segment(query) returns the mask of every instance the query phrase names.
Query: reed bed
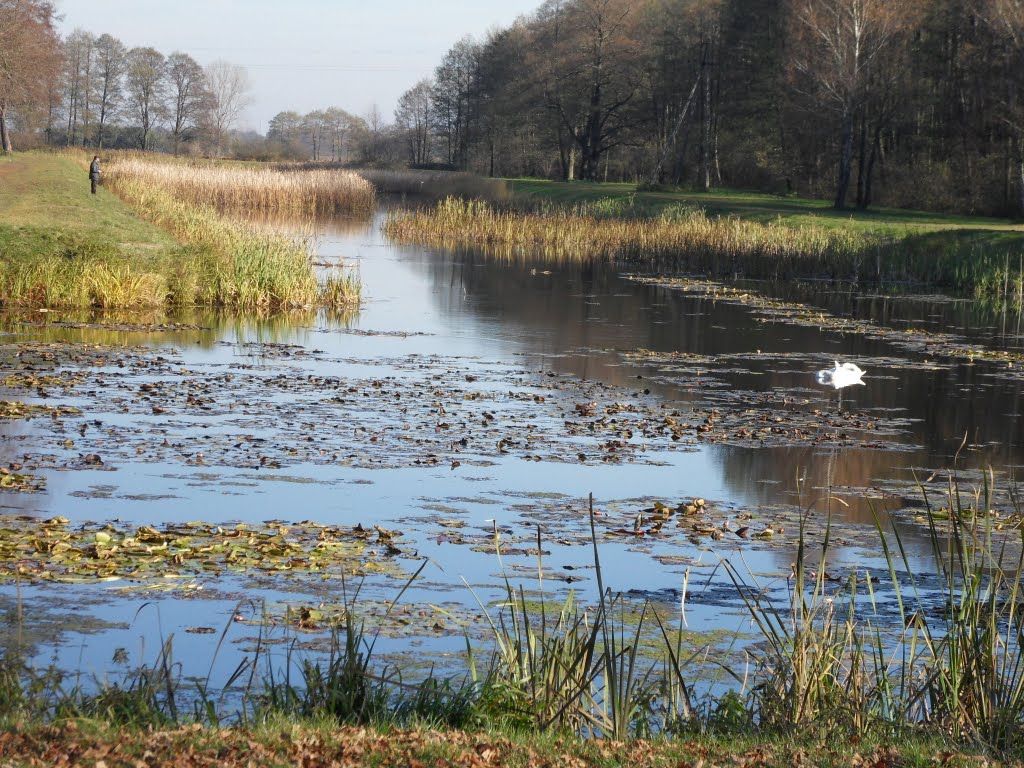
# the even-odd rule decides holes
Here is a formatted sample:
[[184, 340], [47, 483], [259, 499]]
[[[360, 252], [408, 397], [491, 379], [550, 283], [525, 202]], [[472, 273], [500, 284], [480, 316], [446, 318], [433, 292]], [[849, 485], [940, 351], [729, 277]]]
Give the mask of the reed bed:
[[100, 308], [149, 309], [165, 306], [170, 294], [167, 275], [151, 265], [132, 263], [121, 255], [86, 253], [80, 256], [40, 254], [24, 259], [0, 261], [0, 307], [89, 307]]
[[166, 265], [169, 302], [178, 305], [200, 304], [245, 310], [288, 309], [327, 303], [333, 306], [356, 303], [360, 300], [358, 278], [329, 281], [324, 287], [318, 284], [307, 247], [282, 236], [277, 236], [220, 215], [211, 207], [180, 199], [172, 192], [151, 185], [141, 179], [129, 179], [123, 176], [110, 183], [116, 192], [144, 217], [169, 231], [189, 246], [183, 254]]
[[543, 204], [531, 210], [519, 210], [476, 200], [449, 198], [428, 209], [390, 211], [383, 226], [386, 234], [397, 241], [439, 247], [481, 247], [491, 256], [508, 259], [536, 257], [556, 262], [616, 261], [628, 263], [645, 262], [667, 271], [701, 272], [715, 278], [796, 279], [826, 279], [857, 282], [896, 282], [929, 284], [1024, 302], [1024, 255], [965, 238], [943, 240], [940, 248], [932, 239], [913, 236], [879, 235], [856, 229], [754, 222], [736, 217], [707, 216], [701, 209], [678, 205], [654, 215], [630, 197], [601, 199], [571, 207]]
[[501, 209], [484, 202], [447, 198], [430, 210], [392, 211], [384, 222], [384, 233], [398, 241], [438, 246], [461, 246], [478, 245], [499, 254], [536, 253], [555, 260], [656, 261], [660, 263], [685, 261], [685, 266], [724, 275], [741, 272], [750, 276], [781, 278], [799, 273], [854, 271], [859, 267], [866, 244], [863, 237], [853, 233], [803, 227], [795, 229], [779, 225], [764, 225], [738, 219], [709, 217], [699, 210], [682, 208], [669, 210], [654, 218], [619, 215], [618, 206], [600, 202], [568, 208], [552, 208], [538, 213]]
[[180, 200], [196, 204], [213, 206], [222, 211], [268, 212], [313, 215], [328, 215], [371, 212], [376, 206], [374, 186], [353, 172], [339, 169], [308, 169], [287, 171], [263, 166], [234, 165], [158, 160], [135, 156], [115, 156], [108, 164], [104, 173], [106, 183], [117, 189], [130, 181], [164, 190]]

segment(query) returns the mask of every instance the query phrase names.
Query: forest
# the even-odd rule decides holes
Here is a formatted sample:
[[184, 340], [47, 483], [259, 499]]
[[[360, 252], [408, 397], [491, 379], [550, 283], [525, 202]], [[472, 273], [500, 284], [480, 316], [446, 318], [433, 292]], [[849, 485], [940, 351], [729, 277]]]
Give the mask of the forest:
[[412, 163], [436, 161], [493, 175], [624, 181], [706, 188], [726, 186], [831, 198], [837, 207], [884, 205], [1018, 216], [1024, 213], [1024, 2], [1012, 0], [549, 0], [532, 15], [477, 42], [464, 38], [450, 49], [432, 76], [405, 92], [395, 117]]
[[838, 209], [879, 205], [1013, 217], [1024, 213], [1024, 0], [552, 0], [508, 27], [454, 43], [433, 71], [402, 94], [390, 125], [377, 106], [361, 117], [335, 106], [302, 114], [282, 106], [263, 137], [233, 131], [248, 90], [244, 70], [222, 61], [204, 68], [183, 52], [165, 56], [151, 48], [127, 49], [114, 37], [77, 30], [61, 40], [54, 31], [53, 6], [44, 0], [0, 0], [0, 138], [9, 150], [12, 130], [24, 145], [132, 146], [181, 153], [458, 169], [492, 176], [627, 181], [651, 187], [736, 188], [830, 199]]

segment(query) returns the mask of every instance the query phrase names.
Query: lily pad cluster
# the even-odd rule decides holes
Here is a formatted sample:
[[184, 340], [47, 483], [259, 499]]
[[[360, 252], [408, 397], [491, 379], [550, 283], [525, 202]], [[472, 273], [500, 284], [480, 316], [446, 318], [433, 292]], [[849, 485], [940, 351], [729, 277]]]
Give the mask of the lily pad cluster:
[[[0, 491], [12, 491], [33, 492], [41, 490], [45, 487], [45, 479], [31, 474], [18, 472], [6, 467], [0, 467]], [[14, 467], [20, 467], [15, 464]]]
[[69, 583], [104, 581], [147, 582], [170, 579], [195, 579], [223, 574], [293, 576], [323, 579], [372, 573], [400, 578], [408, 574], [395, 558], [404, 552], [397, 542], [402, 534], [377, 527], [323, 525], [308, 521], [296, 524], [274, 521], [258, 527], [240, 523], [229, 527], [197, 521], [130, 528], [111, 523], [101, 526], [73, 526], [64, 516], [41, 520], [26, 515], [0, 517], [0, 580], [46, 581]]
[[19, 401], [0, 400], [0, 419], [13, 420], [27, 419], [39, 416], [49, 416], [53, 418], [71, 415], [77, 415], [81, 412], [76, 408], [65, 406], [50, 406], [35, 404], [30, 404]]

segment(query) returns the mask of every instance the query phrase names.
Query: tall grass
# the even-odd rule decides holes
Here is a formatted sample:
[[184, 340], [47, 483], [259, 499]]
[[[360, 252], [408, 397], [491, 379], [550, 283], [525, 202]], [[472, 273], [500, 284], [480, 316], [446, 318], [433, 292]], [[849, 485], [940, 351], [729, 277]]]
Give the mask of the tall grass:
[[[665, 632], [665, 649], [652, 655], [641, 647], [649, 615], [655, 615], [646, 602], [637, 614], [634, 606], [604, 587], [591, 497], [590, 520], [599, 595], [594, 611], [583, 609], [571, 592], [554, 611], [544, 596], [541, 576], [537, 595], [529, 596], [521, 586], [517, 591], [505, 578], [506, 599], [497, 618], [487, 618], [495, 648], [482, 691], [492, 713], [534, 730], [556, 730], [619, 739], [667, 732], [669, 723], [676, 724], [690, 717], [692, 708], [680, 658], [674, 652]], [[538, 574], [543, 572], [541, 541], [538, 530]], [[666, 696], [668, 690], [684, 693], [680, 696]]]
[[799, 279], [822, 278], [845, 281], [922, 283], [972, 291], [981, 296], [1024, 297], [1024, 256], [971, 236], [954, 237], [878, 234], [861, 228], [757, 222], [733, 216], [710, 216], [699, 208], [679, 204], [654, 210], [635, 195], [598, 199], [569, 206], [542, 202], [529, 209], [507, 207], [477, 200], [444, 199], [431, 208], [390, 211], [384, 223], [384, 233], [398, 241], [443, 247], [480, 247], [499, 257], [537, 256], [555, 261], [599, 260], [648, 263], [659, 269], [702, 272], [718, 278]]
[[1024, 609], [1020, 581], [1024, 568], [1024, 544], [1019, 523], [996, 542], [995, 530], [1003, 525], [989, 512], [992, 486], [989, 480], [966, 501], [959, 484], [951, 480], [943, 508], [935, 508], [925, 493], [925, 505], [941, 589], [942, 606], [934, 607], [934, 591], [922, 591], [897, 529], [887, 533], [877, 517], [876, 526], [897, 608], [897, 620], [880, 618], [875, 577], [852, 574], [843, 585], [829, 592], [825, 576], [831, 540], [826, 531], [816, 570], [805, 565], [807, 550], [803, 533], [791, 581], [790, 604], [785, 608], [774, 605], [755, 584], [747, 584], [733, 566], [726, 564], [764, 641], [763, 649], [750, 651], [757, 667], [746, 690], [750, 712], [760, 727], [786, 731], [796, 728], [846, 736], [898, 735], [912, 728], [931, 727], [961, 743], [979, 743], [1002, 753], [1024, 748]]
[[374, 187], [354, 172], [338, 169], [314, 169], [285, 171], [265, 166], [233, 165], [157, 160], [147, 156], [123, 156], [114, 155], [104, 170], [105, 182], [116, 188], [127, 182], [162, 189], [177, 199], [197, 205], [209, 205], [221, 210], [257, 211], [313, 215], [318, 214], [365, 213], [373, 210], [376, 204]]
[[360, 283], [355, 277], [334, 280], [321, 287], [316, 280], [308, 249], [303, 245], [283, 236], [274, 235], [249, 224], [229, 219], [206, 206], [182, 200], [167, 190], [151, 186], [142, 180], [120, 177], [110, 185], [142, 216], [168, 230], [181, 241], [192, 246], [182, 258], [168, 265], [167, 279], [170, 303], [181, 305], [196, 304], [222, 306], [245, 310], [286, 309], [325, 303], [336, 306], [358, 302]]
[[713, 218], [692, 207], [671, 209], [651, 218], [628, 214], [629, 202], [598, 201], [569, 208], [551, 207], [535, 213], [501, 209], [484, 202], [447, 198], [431, 210], [391, 211], [384, 224], [385, 234], [399, 241], [432, 245], [481, 246], [499, 253], [536, 253], [557, 260], [587, 260], [652, 261], [708, 271], [722, 276], [737, 273], [777, 278], [799, 273], [860, 271], [867, 238], [859, 233], [802, 227], [794, 229], [780, 225], [764, 225], [736, 218]]

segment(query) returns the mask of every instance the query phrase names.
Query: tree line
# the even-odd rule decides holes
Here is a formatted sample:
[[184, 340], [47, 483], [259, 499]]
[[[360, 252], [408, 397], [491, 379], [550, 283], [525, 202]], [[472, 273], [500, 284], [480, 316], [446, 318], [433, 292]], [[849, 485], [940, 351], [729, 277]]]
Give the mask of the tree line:
[[1024, 0], [547, 0], [535, 12], [477, 41], [465, 37], [450, 48], [429, 79], [417, 83], [401, 97], [394, 127], [410, 164], [439, 163], [494, 175], [596, 180], [608, 179], [709, 188], [723, 186], [808, 194], [831, 199], [838, 208], [876, 203], [1017, 216], [1024, 214]]
[[177, 51], [166, 55], [151, 47], [128, 48], [114, 36], [77, 29], [62, 39], [55, 30], [55, 7], [47, 0], [0, 0], [0, 146], [4, 152], [13, 151], [13, 128], [29, 144], [40, 137], [49, 145], [159, 149], [179, 153], [185, 151], [219, 155], [226, 153], [236, 120], [248, 101], [249, 81], [243, 68], [220, 60], [203, 67], [188, 54]]
[[[545, 0], [536, 11], [479, 39], [463, 38], [446, 53], [431, 75], [402, 94], [390, 125], [376, 107], [361, 117], [335, 106], [303, 114], [283, 110], [272, 119], [265, 139], [246, 144], [247, 156], [447, 167], [492, 175], [627, 181], [649, 185], [745, 188], [828, 198], [839, 208], [877, 204], [1012, 216], [1024, 216], [1024, 0]], [[50, 0], [0, 0], [0, 147], [10, 152], [12, 124], [24, 141], [91, 146], [122, 146], [226, 154], [232, 126], [248, 95], [244, 70], [221, 61], [203, 69], [187, 54], [126, 47], [113, 37], [76, 30], [61, 41], [54, 28], [54, 8]]]

